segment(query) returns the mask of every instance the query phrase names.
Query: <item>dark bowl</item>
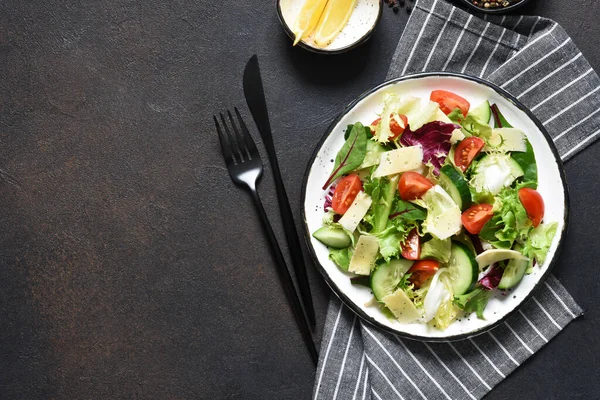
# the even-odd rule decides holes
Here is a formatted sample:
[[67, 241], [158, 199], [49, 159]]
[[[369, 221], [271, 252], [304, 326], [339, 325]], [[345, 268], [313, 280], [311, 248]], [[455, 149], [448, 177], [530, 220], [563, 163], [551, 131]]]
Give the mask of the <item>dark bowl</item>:
[[[297, 46], [314, 53], [331, 55], [344, 53], [355, 48], [364, 43], [370, 38], [374, 30], [381, 18], [383, 8], [383, 0], [379, 0], [379, 10], [375, 21], [370, 29], [359, 39], [353, 43], [345, 47], [333, 50], [330, 50], [313, 47], [307, 44], [303, 41], [299, 42]], [[277, 0], [277, 14], [280, 22], [286, 33], [292, 41], [296, 38], [291, 28], [284, 19], [281, 7], [281, 0]]]
[[482, 7], [476, 6], [472, 3], [472, 0], [460, 0], [461, 3], [466, 5], [472, 9], [482, 13], [491, 14], [503, 14], [512, 12], [512, 11], [521, 7], [531, 0], [522, 0], [507, 7], [489, 8], [487, 9]]

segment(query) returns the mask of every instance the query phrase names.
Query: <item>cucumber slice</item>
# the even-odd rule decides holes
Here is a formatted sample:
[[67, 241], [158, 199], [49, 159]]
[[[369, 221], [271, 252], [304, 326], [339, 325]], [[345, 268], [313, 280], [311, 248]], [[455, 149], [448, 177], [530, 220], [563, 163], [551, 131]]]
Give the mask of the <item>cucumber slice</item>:
[[471, 116], [481, 123], [484, 124], [489, 124], [492, 114], [489, 102], [487, 100], [475, 108], [469, 111], [468, 116]]
[[461, 174], [456, 169], [449, 165], [446, 165], [440, 169], [439, 184], [450, 196], [456, 203], [462, 211], [471, 206], [471, 195], [468, 184]]
[[452, 242], [451, 254], [448, 266], [450, 276], [452, 284], [453, 294], [456, 296], [461, 295], [471, 290], [477, 280], [479, 270], [473, 252], [463, 244], [458, 242]]
[[313, 233], [313, 237], [320, 241], [322, 243], [330, 247], [337, 248], [344, 248], [350, 246], [351, 242], [351, 239], [347, 233], [342, 229], [328, 226], [324, 226], [319, 229]]
[[524, 175], [524, 172], [519, 163], [508, 154], [488, 154], [481, 158], [475, 166], [471, 178], [471, 182], [476, 191], [480, 193], [487, 192], [493, 195], [498, 194], [503, 188], [511, 185], [515, 179]]
[[414, 262], [403, 259], [393, 259], [388, 263], [380, 264], [371, 275], [371, 289], [375, 297], [379, 301], [383, 301], [382, 299], [386, 296], [392, 294], [396, 289], [402, 277], [410, 268]]
[[[529, 263], [527, 260], [517, 259], [510, 259], [504, 271], [501, 279], [499, 283], [498, 288], [503, 290], [511, 288], [517, 285], [522, 279], [525, 273]], [[521, 249], [520, 245], [515, 245], [515, 250], [520, 251]]]

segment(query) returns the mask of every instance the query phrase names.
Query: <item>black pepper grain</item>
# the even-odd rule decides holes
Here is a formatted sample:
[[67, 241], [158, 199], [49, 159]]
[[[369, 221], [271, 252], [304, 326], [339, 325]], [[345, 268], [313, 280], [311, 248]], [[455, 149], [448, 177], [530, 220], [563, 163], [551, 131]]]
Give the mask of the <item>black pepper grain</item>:
[[488, 9], [493, 8], [508, 7], [513, 5], [522, 1], [523, 0], [472, 0], [472, 4], [477, 7], [482, 8]]

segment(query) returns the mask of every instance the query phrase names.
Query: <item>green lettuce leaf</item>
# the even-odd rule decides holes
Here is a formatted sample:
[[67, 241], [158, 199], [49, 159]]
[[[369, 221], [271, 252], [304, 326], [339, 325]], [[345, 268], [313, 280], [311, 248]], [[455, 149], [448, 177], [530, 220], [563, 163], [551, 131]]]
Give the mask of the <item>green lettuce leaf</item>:
[[373, 202], [368, 213], [365, 217], [365, 220], [372, 228], [370, 233], [374, 234], [382, 232], [387, 229], [390, 213], [394, 204], [399, 177], [400, 176], [396, 175], [391, 177], [376, 178], [366, 182], [363, 186], [364, 192], [371, 196]]
[[468, 293], [458, 296], [454, 296], [454, 304], [464, 311], [467, 314], [471, 314], [472, 312], [476, 312], [477, 317], [484, 320], [483, 312], [492, 294], [492, 291], [479, 287]]
[[556, 222], [541, 224], [537, 227], [531, 230], [523, 248], [523, 253], [528, 256], [531, 260], [535, 259], [539, 264], [543, 264], [546, 258], [547, 253], [554, 237], [558, 226]]
[[518, 197], [518, 188], [507, 188], [500, 192], [496, 197], [494, 205], [494, 215], [485, 225], [479, 235], [483, 239], [489, 242], [496, 247], [510, 249], [515, 241], [524, 242], [532, 226], [531, 222], [525, 210]]
[[432, 237], [432, 239], [424, 243], [423, 244], [421, 250], [421, 259], [435, 259], [443, 263], [447, 263], [450, 259], [451, 247], [451, 239], [449, 238], [442, 240]]
[[349, 266], [353, 253], [351, 246], [346, 248], [340, 249], [329, 248], [329, 258], [335, 263], [344, 271], [348, 271]]
[[461, 109], [457, 107], [446, 116], [453, 122], [457, 124], [461, 125], [465, 117], [464, 116]]

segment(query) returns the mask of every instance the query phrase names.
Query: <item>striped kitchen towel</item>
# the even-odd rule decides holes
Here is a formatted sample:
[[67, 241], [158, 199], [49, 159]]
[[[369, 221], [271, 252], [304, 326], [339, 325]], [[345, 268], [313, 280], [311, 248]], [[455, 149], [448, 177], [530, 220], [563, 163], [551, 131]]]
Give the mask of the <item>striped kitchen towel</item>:
[[[532, 298], [496, 328], [473, 338], [454, 342], [430, 343], [405, 339], [382, 331], [363, 321], [332, 295], [327, 315], [313, 395], [313, 399], [479, 399], [557, 334], [571, 321], [582, 314], [582, 310], [555, 277], [549, 276]], [[558, 24], [548, 19], [525, 16], [487, 16], [482, 19], [452, 6], [442, 0], [418, 0], [396, 50], [388, 75], [390, 79], [409, 73], [428, 71], [453, 71], [483, 77], [512, 93], [534, 112], [550, 133], [564, 162], [582, 150], [600, 135], [600, 80], [570, 38]]]

